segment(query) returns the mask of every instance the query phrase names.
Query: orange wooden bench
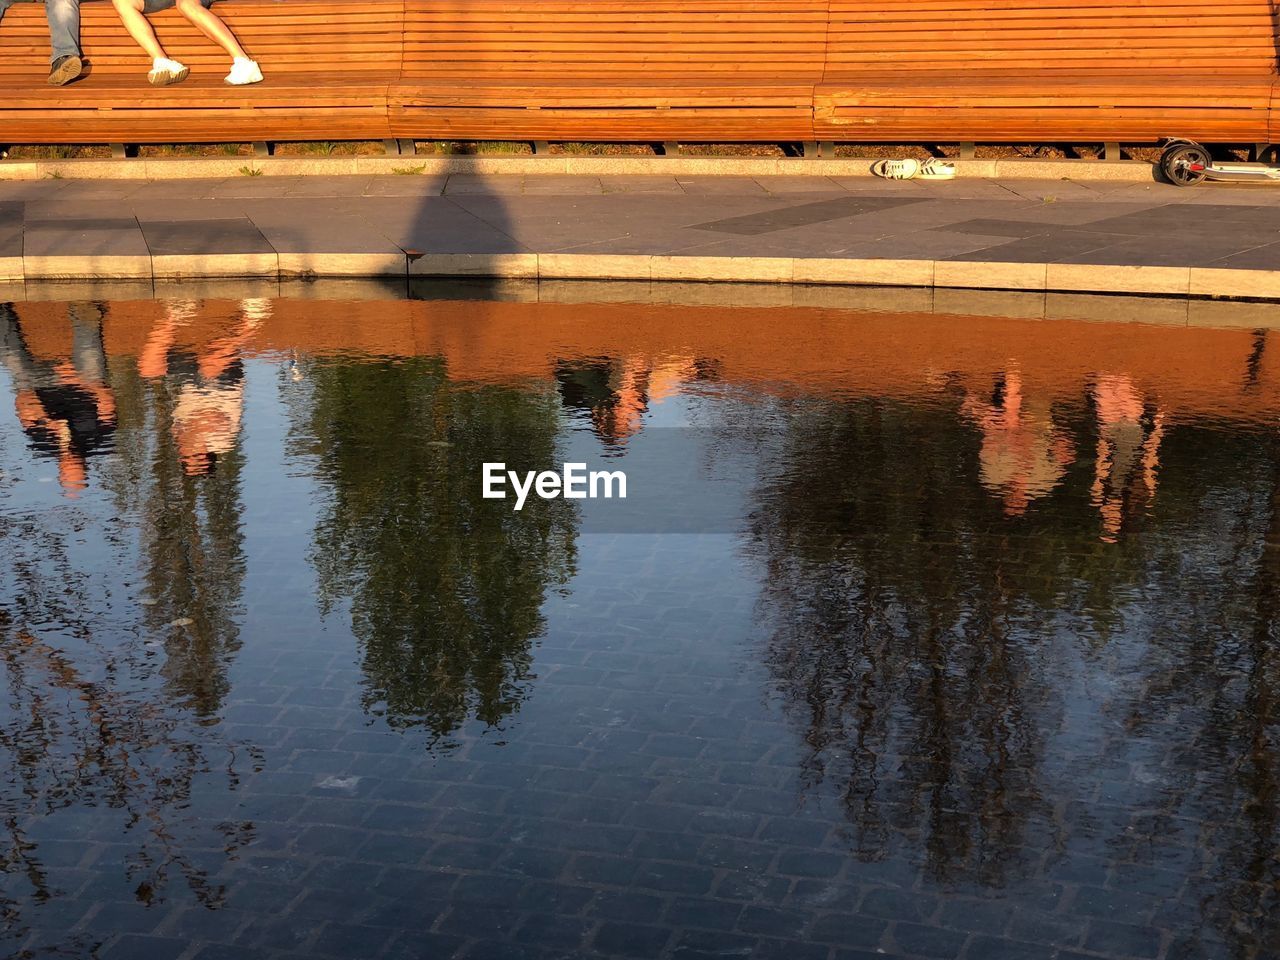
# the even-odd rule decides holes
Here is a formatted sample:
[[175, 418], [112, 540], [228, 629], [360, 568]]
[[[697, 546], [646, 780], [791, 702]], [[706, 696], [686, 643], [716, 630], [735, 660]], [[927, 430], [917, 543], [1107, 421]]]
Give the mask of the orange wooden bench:
[[263, 66], [268, 80], [257, 87], [229, 88], [220, 81], [226, 66], [222, 54], [172, 10], [154, 19], [169, 52], [193, 66], [191, 80], [169, 88], [152, 88], [145, 83], [146, 58], [128, 38], [108, 2], [85, 0], [83, 35], [92, 75], [58, 91], [44, 85], [49, 43], [40, 5], [19, 3], [0, 21], [0, 143], [162, 143], [289, 140], [418, 139], [769, 142], [824, 140], [863, 142], [1149, 142], [1163, 136], [1187, 136], [1211, 143], [1280, 142], [1280, 97], [1276, 71], [1279, 30], [1272, 0], [653, 0], [229, 0], [216, 8]]
[[1269, 119], [1277, 78], [1277, 25], [1272, 0], [831, 0], [826, 71], [815, 93], [815, 133], [824, 139], [876, 142], [1150, 142], [1165, 136], [1185, 136], [1209, 142], [1242, 143], [1275, 142], [1280, 126]]
[[391, 125], [396, 137], [540, 140], [654, 141], [686, 139], [717, 142], [812, 139], [812, 91], [822, 74], [827, 23], [825, 0], [407, 0], [403, 75], [391, 90]]
[[172, 143], [382, 139], [390, 136], [387, 121], [388, 87], [400, 74], [404, 0], [236, 0], [215, 6], [249, 52], [263, 63], [265, 83], [247, 87], [230, 87], [222, 82], [228, 68], [227, 57], [174, 10], [151, 18], [168, 53], [191, 66], [191, 78], [175, 86], [154, 88], [145, 81], [149, 60], [126, 33], [109, 2], [82, 2], [82, 43], [91, 68], [89, 77], [57, 90], [46, 85], [50, 42], [41, 4], [15, 3], [0, 21], [0, 143]]

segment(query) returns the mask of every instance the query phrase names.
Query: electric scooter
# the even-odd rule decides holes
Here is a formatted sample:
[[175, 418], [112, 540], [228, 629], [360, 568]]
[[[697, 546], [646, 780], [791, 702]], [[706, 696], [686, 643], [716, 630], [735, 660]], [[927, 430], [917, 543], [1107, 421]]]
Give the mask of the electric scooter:
[[1280, 181], [1280, 165], [1257, 162], [1215, 161], [1207, 148], [1194, 141], [1186, 139], [1171, 139], [1165, 146], [1159, 162], [1161, 171], [1168, 182], [1181, 187], [1195, 186], [1205, 181], [1250, 182]]

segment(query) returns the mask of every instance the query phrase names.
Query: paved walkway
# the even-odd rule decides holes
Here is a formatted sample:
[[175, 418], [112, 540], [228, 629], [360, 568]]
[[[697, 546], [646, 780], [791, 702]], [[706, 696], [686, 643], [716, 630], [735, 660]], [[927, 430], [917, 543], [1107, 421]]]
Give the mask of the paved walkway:
[[1211, 185], [1185, 190], [1154, 183], [959, 179], [942, 183], [892, 182], [866, 177], [531, 176], [403, 175], [332, 177], [241, 176], [206, 180], [0, 181], [0, 279], [167, 279], [191, 277], [394, 276], [476, 276], [846, 283], [1280, 298], [1280, 189]]

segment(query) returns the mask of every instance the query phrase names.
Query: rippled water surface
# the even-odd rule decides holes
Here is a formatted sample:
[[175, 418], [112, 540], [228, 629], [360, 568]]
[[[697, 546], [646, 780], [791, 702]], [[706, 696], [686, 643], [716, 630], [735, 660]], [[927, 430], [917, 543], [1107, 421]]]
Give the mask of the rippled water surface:
[[[712, 306], [435, 301], [173, 300], [131, 303], [0, 303], [0, 956], [121, 958], [776, 957], [781, 958], [1256, 958], [1280, 956], [1280, 349], [1267, 330]], [[482, 498], [481, 463], [557, 471], [566, 459], [628, 474], [628, 500], [510, 502]]]

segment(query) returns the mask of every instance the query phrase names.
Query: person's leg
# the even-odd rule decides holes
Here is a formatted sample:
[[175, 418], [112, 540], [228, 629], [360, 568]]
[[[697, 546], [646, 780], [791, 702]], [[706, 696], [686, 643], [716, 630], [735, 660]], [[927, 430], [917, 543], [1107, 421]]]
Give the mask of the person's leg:
[[175, 0], [179, 11], [209, 38], [222, 47], [233, 59], [232, 69], [226, 78], [227, 82], [236, 85], [254, 84], [261, 81], [263, 77], [258, 65], [250, 59], [232, 32], [221, 19], [208, 9], [214, 0]]
[[[154, 85], [167, 85], [184, 80], [190, 71], [184, 65], [168, 58], [145, 14], [148, 9], [147, 0], [112, 0], [117, 13], [129, 34], [152, 59], [152, 68], [148, 75], [148, 81]], [[154, 1], [149, 5], [153, 9], [159, 9], [163, 7]]]
[[153, 60], [168, 59], [153, 29], [144, 14], [145, 0], [112, 0], [117, 13], [129, 34]]
[[247, 55], [232, 32], [219, 17], [210, 11], [202, 0], [177, 0], [177, 7], [180, 13], [198, 28], [207, 37], [219, 45], [234, 59], [249, 59]]
[[[49, 83], [60, 86], [78, 78], [83, 73], [83, 64], [80, 57], [79, 38], [80, 19], [79, 14], [79, 0], [48, 0], [45, 9], [51, 40], [51, 69]], [[0, 0], [0, 20], [15, 1], [11, 0]]]
[[51, 60], [54, 64], [63, 57], [80, 57], [80, 0], [45, 0], [45, 10], [51, 38], [52, 54]]

